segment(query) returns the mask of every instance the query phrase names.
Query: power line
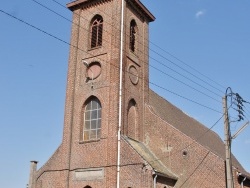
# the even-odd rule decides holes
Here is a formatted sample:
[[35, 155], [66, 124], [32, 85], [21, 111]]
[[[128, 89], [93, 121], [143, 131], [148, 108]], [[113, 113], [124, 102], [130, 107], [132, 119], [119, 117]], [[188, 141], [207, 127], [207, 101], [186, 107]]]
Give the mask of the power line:
[[[153, 59], [157, 62], [171, 70], [179, 75], [180, 75], [186, 79], [208, 91], [218, 96], [221, 96], [203, 86], [200, 84], [192, 80], [186, 76], [185, 76], [178, 72], [168, 66], [153, 58], [151, 59]], [[38, 4], [44, 8], [54, 13], [64, 19], [76, 25], [89, 32], [88, 30], [82, 27], [82, 26], [75, 23], [61, 15], [44, 5], [40, 3], [35, 0], [31, 0], [34, 2]], [[179, 82], [198, 92], [218, 102], [221, 102], [216, 99], [203, 92], [202, 92], [195, 88], [187, 84], [186, 84], [182, 81], [180, 81], [172, 76], [166, 73], [164, 73], [164, 74], [169, 76], [173, 78]], [[60, 6], [65, 7], [56, 1], [52, 0], [53, 1], [60, 5]], [[82, 17], [81, 15], [77, 14], [77, 15], [86, 20], [88, 19]], [[107, 33], [112, 35], [111, 33], [107, 32]], [[159, 71], [160, 70], [156, 68], [155, 69]], [[159, 72], [163, 73], [163, 71], [161, 71]], [[144, 62], [143, 62], [144, 64], [146, 63]], [[153, 67], [152, 65], [151, 67]]]
[[[198, 137], [196, 139], [192, 138], [193, 140], [191, 143], [180, 149], [176, 151], [171, 153], [171, 155], [174, 155], [182, 151], [186, 150], [186, 149], [191, 147], [196, 143], [209, 132], [215, 127], [224, 116], [224, 113], [214, 124], [203, 133]], [[163, 157], [161, 157], [155, 160], [149, 161], [150, 162], [158, 161], [162, 159], [163, 158], [165, 158], [165, 156]]]
[[200, 78], [189, 71], [188, 71], [180, 66], [176, 63], [175, 63], [172, 61], [163, 56], [157, 52], [153, 50], [150, 51], [152, 51], [161, 57], [168, 61], [172, 64], [173, 64], [182, 70], [190, 74], [191, 75], [204, 83], [208, 84], [208, 85], [217, 90], [223, 93], [223, 91], [218, 89], [217, 88], [213, 86], [209, 83]]
[[185, 184], [196, 171], [201, 165], [207, 157], [209, 155], [210, 151], [207, 152], [207, 153], [203, 158], [198, 165], [194, 170], [189, 176], [189, 178], [188, 178], [181, 184], [180, 188]]
[[[209, 132], [215, 127], [224, 116], [225, 114], [223, 113], [221, 117], [209, 128], [203, 133], [198, 137], [195, 139], [196, 138], [192, 138], [193, 140], [191, 143], [180, 149], [174, 152], [173, 151], [171, 155], [175, 155], [175, 154], [185, 150], [188, 148], [192, 147], [192, 145], [194, 145], [196, 143]], [[159, 158], [155, 160], [149, 161], [151, 162], [158, 161], [166, 157], [162, 157], [160, 158]], [[232, 105], [231, 105], [227, 108], [230, 109]]]
[[[191, 75], [204, 83], [205, 83], [215, 89], [221, 92], [224, 92], [222, 91], [217, 88], [213, 86], [209, 83], [200, 78], [189, 71], [188, 71], [175, 63], [169, 59], [160, 54], [154, 50], [153, 51], [150, 47], [149, 50], [155, 53], [169, 62], [173, 64], [182, 70], [190, 74]], [[64, 8], [68, 10], [69, 10], [69, 9], [57, 1], [55, 0], [50, 0], [52, 1]], [[209, 91], [221, 97], [220, 95], [216, 94], [216, 93], [211, 91], [211, 90], [206, 88], [200, 84], [197, 85], [202, 86], [202, 88], [204, 88]], [[187, 66], [193, 69], [194, 70], [196, 70], [196, 72], [198, 72], [205, 77], [208, 78], [208, 77], [201, 73], [195, 69], [190, 66]], [[112, 15], [110, 15], [105, 12], [104, 12], [97, 7], [98, 10], [100, 11], [104, 14], [108, 15], [109, 17]], [[176, 59], [185, 64], [185, 63], [176, 57], [172, 55]], [[75, 14], [86, 20], [86, 18], [85, 18], [80, 15], [76, 13]], [[177, 73], [181, 75], [187, 79], [188, 78], [180, 73]], [[115, 27], [113, 25], [107, 22], [111, 27]], [[153, 43], [148, 40], [147, 41], [151, 43]], [[192, 82], [197, 84], [197, 82], [193, 82], [195, 81]], [[175, 69], [171, 69], [172, 71]], [[190, 78], [187, 80], [191, 80]], [[159, 47], [156, 45], [155, 45], [155, 46]], [[125, 27], [127, 26], [126, 24]], [[173, 71], [176, 72], [178, 71]], [[208, 79], [211, 80], [213, 79]], [[143, 51], [142, 53], [144, 53]], [[158, 62], [159, 64], [159, 61]]]
[[77, 48], [77, 47], [70, 43], [65, 41], [66, 40], [61, 39], [58, 37], [56, 37], [56, 36], [49, 33], [29, 23], [19, 18], [18, 18], [15, 16], [4, 11], [0, 9], [0, 13], [1, 12], [21, 22], [24, 24], [25, 24], [45, 34], [51, 37], [64, 43], [74, 47]]
[[149, 81], [150, 84], [155, 86], [166, 91], [175, 95], [179, 97], [189, 101], [203, 107], [216, 112], [221, 114], [223, 112], [218, 111], [214, 109], [204, 105], [193, 100], [183, 96], [167, 89], [156, 84]]
[[[84, 50], [80, 49], [79, 47], [75, 46], [70, 43], [65, 41], [65, 40], [59, 38], [41, 29], [25, 21], [18, 18], [17, 17], [10, 14], [0, 9], [0, 13], [1, 12], [27, 25], [47, 35], [64, 43], [78, 49], [79, 50], [85, 52]], [[222, 113], [218, 111], [214, 109], [213, 109], [210, 107], [204, 105], [193, 100], [176, 93], [169, 90], [165, 88], [151, 82], [147, 82], [149, 83], [173, 94], [187, 100], [196, 104], [205, 108], [209, 109], [218, 113]], [[99, 58], [101, 60], [105, 62], [106, 61]], [[117, 65], [116, 68], [119, 68]], [[89, 53], [91, 56], [92, 54]], [[140, 79], [139, 76], [138, 78]], [[87, 53], [89, 52], [86, 52]]]
[[189, 85], [178, 79], [166, 73], [155, 67], [151, 65], [148, 65], [151, 67], [165, 75], [166, 75], [171, 78], [181, 83], [186, 86], [191, 88], [196, 91], [214, 100], [220, 103], [222, 103], [220, 101], [210, 96], [205, 93], [198, 90], [190, 85]]
[[[224, 89], [226, 89], [225, 87], [213, 80], [199, 71], [188, 64], [186, 63], [182, 60], [174, 55], [167, 51], [155, 44], [149, 41], [149, 43], [153, 44], [155, 46], [160, 49], [164, 52], [180, 62], [188, 67], [202, 76], [211, 81], [217, 85]], [[222, 92], [224, 91], [222, 91], [217, 88], [214, 89], [221, 91]], [[214, 88], [213, 85], [212, 87]]]
[[[211, 81], [224, 89], [225, 87], [220, 84], [219, 84], [203, 74], [197, 70], [186, 63], [170, 53], [171, 52], [168, 52], [160, 47], [149, 40], [147, 38], [147, 41], [163, 51], [180, 62], [188, 67]], [[176, 66], [186, 72], [198, 79], [202, 81], [202, 82], [207, 84], [213, 88], [217, 90], [222, 92], [223, 94], [223, 91], [218, 89], [202, 79], [190, 72], [186, 70], [172, 61], [160, 54], [154, 50], [153, 50], [150, 48], [149, 48], [150, 50], [158, 55]], [[67, 9], [67, 10], [69, 9], [57, 1], [55, 0], [51, 0], [62, 7]], [[104, 12], [98, 8], [97, 9], [108, 16], [112, 16], [110, 15], [105, 12]], [[113, 28], [112, 24], [109, 23], [109, 26], [110, 24]]]
[[[2, 10], [0, 10], [3, 13], [23, 23], [39, 31], [64, 43], [74, 47], [80, 50], [81, 50], [81, 49], [55, 36], [37, 27], [14, 16]], [[171, 93], [183, 98], [199, 105], [209, 109], [215, 111], [219, 113], [222, 113], [199, 103], [197, 103], [197, 102], [182, 96], [169, 90], [167, 90], [167, 89], [157, 85], [151, 82], [149, 82], [149, 83], [161, 88], [162, 89], [166, 90]], [[182, 150], [190, 146], [195, 142], [196, 142], [208, 132], [218, 123], [221, 118], [220, 118], [215, 124], [197, 139], [191, 144], [182, 149]]]
[[151, 58], [152, 59], [161, 64], [165, 67], [166, 67], [179, 75], [194, 83], [199, 86], [203, 88], [204, 89], [205, 89], [210, 92], [220, 97], [221, 97], [221, 96], [210, 90], [198, 83], [183, 75], [174, 70], [168, 66], [162, 63], [155, 59]]
[[[71, 45], [71, 44], [66, 42], [66, 44]], [[55, 37], [53, 37], [57, 39], [59, 38]], [[46, 32], [45, 32], [46, 34], [48, 33]], [[76, 48], [78, 48], [77, 46]], [[41, 31], [41, 30], [40, 29], [40, 31]], [[51, 36], [51, 35], [50, 34], [50, 36]], [[74, 45], [74, 47], [75, 47], [75, 46]]]

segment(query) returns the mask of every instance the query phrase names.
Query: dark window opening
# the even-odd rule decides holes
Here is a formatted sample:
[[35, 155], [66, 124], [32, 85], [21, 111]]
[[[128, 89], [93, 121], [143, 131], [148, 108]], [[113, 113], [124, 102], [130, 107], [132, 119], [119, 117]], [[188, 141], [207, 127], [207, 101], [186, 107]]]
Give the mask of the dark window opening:
[[91, 188], [93, 187], [87, 186], [83, 187], [86, 188]]
[[130, 48], [132, 52], [135, 52], [136, 38], [136, 31], [137, 33], [136, 23], [133, 19], [130, 24]]

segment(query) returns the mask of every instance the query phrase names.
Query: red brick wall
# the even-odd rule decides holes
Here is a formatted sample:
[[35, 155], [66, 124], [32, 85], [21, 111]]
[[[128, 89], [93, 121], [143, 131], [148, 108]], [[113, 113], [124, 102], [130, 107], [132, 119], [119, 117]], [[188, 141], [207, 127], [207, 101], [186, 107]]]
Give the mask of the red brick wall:
[[206, 148], [195, 141], [161, 119], [150, 111], [149, 108], [146, 108], [146, 112], [147, 120], [145, 124], [145, 142], [152, 151], [169, 169], [179, 177], [177, 182], [176, 187], [189, 187], [196, 188], [203, 187], [225, 187], [225, 176], [224, 161], [216, 155], [212, 153]]
[[[71, 39], [67, 85], [63, 139], [62, 144], [48, 162], [35, 174], [36, 188], [82, 188], [87, 185], [93, 187], [116, 188], [117, 162], [117, 143], [119, 95], [119, 60], [120, 38], [120, 15], [121, 5], [119, 0], [105, 0], [74, 11]], [[126, 7], [125, 14], [125, 44], [123, 71], [124, 69], [123, 83], [122, 118], [122, 127], [123, 133], [144, 143], [162, 162], [168, 169], [179, 177], [175, 187], [202, 188], [200, 187], [214, 188], [225, 187], [225, 176], [224, 161], [206, 148], [158, 117], [146, 105], [149, 99], [148, 76], [148, 22], [141, 14], [136, 13], [136, 7]], [[153, 169], [149, 166], [145, 167], [143, 158], [123, 139], [121, 145], [121, 160], [120, 181], [121, 188], [136, 187], [149, 188], [153, 187]], [[102, 107], [102, 123], [101, 138], [95, 141], [87, 142], [82, 141], [83, 111], [85, 103], [92, 96], [98, 97]], [[100, 14], [104, 21], [103, 46], [95, 49], [89, 49], [89, 32], [90, 22], [96, 14]], [[75, 176], [76, 170], [93, 169], [99, 169], [103, 169], [103, 178], [96, 180], [76, 180]], [[81, 60], [89, 62], [98, 61], [101, 65], [101, 75], [94, 80], [86, 80], [86, 69]], [[129, 49], [129, 27], [131, 19], [135, 20], [139, 29], [138, 34], [137, 48], [134, 54]], [[134, 66], [137, 70], [139, 80], [136, 84], [132, 83], [128, 71], [130, 66]], [[131, 100], [135, 100], [134, 113], [129, 121], [129, 104]], [[159, 188], [171, 183], [159, 177], [157, 187]], [[130, 120], [137, 123], [135, 128], [129, 130]]]
[[[80, 9], [74, 11], [71, 37], [71, 42], [69, 58], [66, 98], [64, 128], [62, 144], [56, 152], [43, 167], [36, 172], [36, 188], [49, 187], [82, 187], [88, 185], [95, 187], [106, 187], [110, 188], [116, 186], [117, 142], [118, 114], [119, 69], [120, 29], [120, 15], [121, 5], [119, 0], [107, 0], [98, 2], [91, 5], [87, 5], [86, 8]], [[100, 140], [89, 142], [82, 142], [83, 109], [85, 102], [91, 96], [97, 97], [100, 101], [102, 108], [102, 130]], [[143, 105], [145, 98], [142, 92], [148, 88], [148, 84], [147, 79], [140, 80], [137, 86], [132, 86], [126, 70], [130, 64], [124, 61], [124, 75], [123, 104], [123, 124], [127, 121], [127, 109], [129, 100], [133, 98], [136, 102], [138, 110], [138, 119], [140, 129], [135, 137], [142, 139], [142, 133]], [[103, 43], [102, 47], [94, 49], [89, 49], [89, 32], [90, 22], [96, 14], [100, 14], [103, 18], [104, 22]], [[105, 176], [102, 180], [94, 181], [75, 181], [74, 176], [75, 170], [104, 167]], [[136, 55], [128, 51], [124, 53], [124, 60], [128, 57], [133, 59], [131, 63], [137, 63], [139, 77], [148, 77], [148, 66], [146, 65], [148, 49], [143, 47], [143, 54], [138, 50]], [[101, 74], [97, 79], [86, 81], [86, 67], [83, 65], [82, 60], [89, 62], [98, 61], [101, 65]], [[148, 37], [147, 24], [142, 17], [133, 16], [134, 10], [126, 10], [126, 15], [125, 24], [129, 23], [132, 18], [136, 20], [139, 27], [144, 28], [139, 35]], [[122, 181], [131, 181], [131, 178], [141, 173], [141, 165], [123, 166], [121, 172], [127, 177]], [[141, 37], [138, 39], [142, 46], [148, 46], [147, 41]], [[129, 35], [129, 27], [125, 27], [125, 31]], [[124, 35], [127, 42], [130, 38]], [[141, 182], [139, 177], [142, 186], [146, 181]], [[144, 178], [148, 176], [147, 172], [146, 174]]]
[[153, 181], [152, 174], [153, 176], [152, 170], [149, 166], [145, 166], [145, 162], [141, 156], [126, 142], [122, 139], [121, 149], [122, 147], [121, 154], [121, 170], [120, 174], [121, 180], [121, 188], [129, 188], [127, 187], [135, 188], [140, 187], [147, 188], [145, 187], [151, 188], [153, 185]]

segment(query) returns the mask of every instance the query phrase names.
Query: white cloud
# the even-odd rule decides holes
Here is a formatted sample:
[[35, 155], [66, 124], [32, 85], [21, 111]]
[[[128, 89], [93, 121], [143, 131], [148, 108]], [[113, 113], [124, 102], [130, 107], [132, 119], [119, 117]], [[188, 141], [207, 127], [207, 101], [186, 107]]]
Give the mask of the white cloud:
[[195, 16], [198, 20], [201, 16], [204, 16], [206, 12], [205, 10], [198, 10], [200, 11], [196, 12]]

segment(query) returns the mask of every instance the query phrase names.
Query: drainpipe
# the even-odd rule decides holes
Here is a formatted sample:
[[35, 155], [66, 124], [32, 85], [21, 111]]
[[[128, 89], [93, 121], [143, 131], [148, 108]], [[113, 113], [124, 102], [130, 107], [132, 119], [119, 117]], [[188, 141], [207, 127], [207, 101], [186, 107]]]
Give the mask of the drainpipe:
[[242, 181], [241, 184], [241, 188], [244, 188], [244, 183], [242, 183], [246, 180], [246, 176]]
[[123, 46], [124, 24], [124, 0], [122, 0], [121, 11], [121, 30], [120, 35], [121, 39], [120, 44], [120, 73], [119, 90], [119, 116], [117, 140], [118, 141], [117, 144], [117, 188], [121, 187], [120, 186], [120, 158], [121, 136], [121, 132], [122, 114], [122, 88], [123, 70]]
[[154, 183], [153, 188], [156, 188], [156, 183], [157, 175], [155, 171], [152, 173], [156, 176], [154, 176], [153, 185]]

